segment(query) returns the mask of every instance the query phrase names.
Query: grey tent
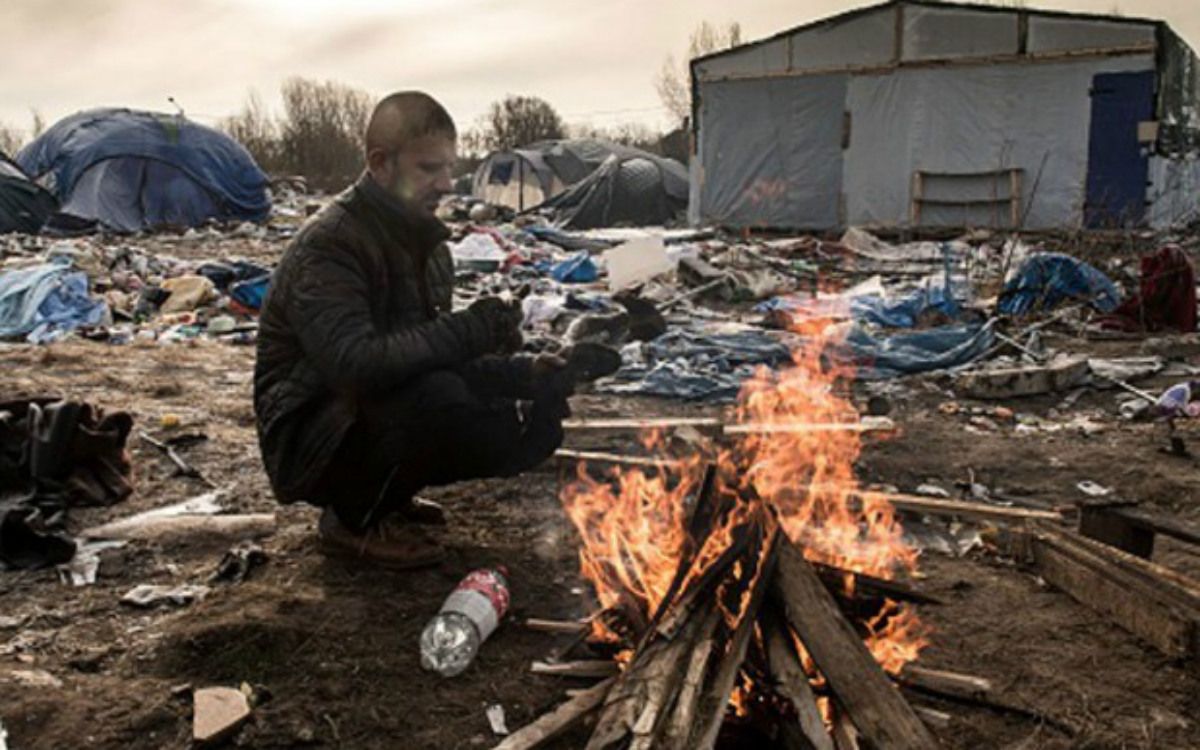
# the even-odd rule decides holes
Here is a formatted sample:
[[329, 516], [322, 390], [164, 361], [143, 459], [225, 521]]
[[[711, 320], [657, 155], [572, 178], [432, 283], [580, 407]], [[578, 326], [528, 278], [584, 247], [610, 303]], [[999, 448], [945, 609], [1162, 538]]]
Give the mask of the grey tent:
[[59, 208], [56, 200], [49, 192], [30, 180], [20, 168], [0, 151], [0, 234], [12, 232], [35, 233], [39, 231], [48, 219]]
[[662, 225], [683, 213], [687, 207], [689, 186], [686, 169], [676, 161], [644, 153], [611, 156], [589, 176], [538, 207], [539, 212], [551, 212], [556, 224], [563, 227], [578, 229], [609, 227], [619, 225], [641, 226]]
[[492, 204], [507, 206], [517, 211], [530, 209], [557, 195], [594, 172], [611, 156], [642, 152], [605, 141], [586, 139], [540, 141], [514, 150], [491, 152], [475, 171], [472, 191], [474, 195]]
[[1165, 225], [1189, 219], [1200, 206], [1200, 60], [1162, 21], [914, 0], [896, 0], [832, 17], [692, 61], [695, 151], [692, 162], [691, 220], [736, 227], [831, 229], [845, 226], [1051, 228]]

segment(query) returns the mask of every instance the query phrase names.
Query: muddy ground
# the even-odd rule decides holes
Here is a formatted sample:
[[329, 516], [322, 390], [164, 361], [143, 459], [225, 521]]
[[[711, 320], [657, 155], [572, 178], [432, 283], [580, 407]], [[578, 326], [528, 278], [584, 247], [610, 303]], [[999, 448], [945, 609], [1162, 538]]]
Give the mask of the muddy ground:
[[[121, 595], [138, 583], [206, 583], [227, 545], [202, 540], [169, 548], [141, 542], [104, 553], [96, 585], [73, 589], [53, 571], [0, 573], [0, 718], [12, 748], [170, 748], [190, 745], [189, 687], [251, 683], [266, 699], [231, 743], [240, 747], [483, 748], [496, 744], [484, 714], [488, 704], [502, 704], [511, 728], [521, 726], [585, 683], [529, 674], [529, 662], [544, 657], [558, 641], [520, 626], [524, 617], [572, 617], [586, 613], [591, 601], [577, 573], [575, 536], [556, 499], [569, 470], [553, 464], [516, 480], [471, 482], [427, 493], [447, 506], [452, 524], [441, 536], [449, 555], [440, 568], [414, 573], [375, 572], [324, 559], [314, 546], [315, 510], [276, 506], [260, 467], [250, 398], [254, 348], [204, 341], [169, 346], [68, 341], [45, 347], [8, 346], [0, 350], [6, 397], [47, 394], [77, 398], [134, 414], [138, 427], [159, 434], [164, 415], [179, 416], [177, 431], [203, 432], [209, 439], [185, 450], [187, 460], [227, 491], [227, 506], [236, 511], [278, 512], [278, 532], [263, 543], [270, 561], [242, 584], [216, 584], [204, 602], [145, 612], [118, 604]], [[1002, 698], [1051, 717], [1047, 722], [924, 698], [913, 701], [949, 712], [954, 720], [934, 732], [947, 748], [1200, 748], [1200, 678], [986, 548], [959, 558], [928, 554], [921, 561], [922, 587], [945, 598], [947, 604], [920, 609], [935, 631], [922, 663], [992, 678]], [[1113, 391], [1092, 391], [1051, 417], [1064, 394], [1006, 403], [1011, 409], [1061, 422], [1087, 414], [1102, 428], [1092, 435], [1075, 430], [1018, 434], [1009, 422], [971, 424], [969, 413], [948, 414], [939, 406], [954, 399], [965, 408], [983, 405], [954, 397], [937, 378], [910, 383], [893, 400], [899, 436], [869, 442], [858, 466], [861, 479], [909, 490], [931, 479], [949, 490], [969, 476], [1001, 494], [1060, 506], [1083, 499], [1075, 483], [1088, 479], [1181, 518], [1200, 523], [1196, 460], [1164, 455], [1165, 428], [1119, 422]], [[447, 681], [422, 671], [418, 664], [418, 632], [459, 578], [473, 567], [500, 563], [511, 569], [512, 614], [464, 675]], [[131, 446], [137, 489], [131, 498], [113, 508], [72, 510], [72, 530], [194, 496], [208, 489], [197, 480], [178, 477], [160, 453], [133, 439]], [[575, 399], [576, 415], [710, 414], [714, 409], [661, 401], [584, 395]], [[1180, 545], [1161, 543], [1155, 559], [1197, 575], [1200, 555]], [[575, 434], [569, 447], [631, 451], [626, 437]], [[1137, 353], [1138, 342], [1051, 341], [1072, 350]], [[12, 672], [41, 669], [61, 681], [61, 686], [26, 686]], [[581, 747], [584, 735], [575, 735], [558, 747]], [[1143, 384], [1152, 390], [1171, 383], [1161, 378]]]

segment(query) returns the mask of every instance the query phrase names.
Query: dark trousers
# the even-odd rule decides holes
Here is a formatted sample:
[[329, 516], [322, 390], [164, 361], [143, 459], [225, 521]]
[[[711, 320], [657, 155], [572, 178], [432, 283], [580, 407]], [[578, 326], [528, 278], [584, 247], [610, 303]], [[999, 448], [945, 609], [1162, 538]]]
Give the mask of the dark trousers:
[[333, 509], [344, 524], [355, 530], [365, 530], [408, 503], [421, 488], [477, 478], [514, 476], [544, 461], [563, 443], [562, 420], [568, 415], [567, 400], [570, 391], [560, 387], [536, 387], [531, 376], [531, 357], [488, 357], [479, 358], [457, 369], [434, 371], [410, 380], [390, 394], [358, 402], [358, 420], [349, 430], [319, 484], [320, 501]]

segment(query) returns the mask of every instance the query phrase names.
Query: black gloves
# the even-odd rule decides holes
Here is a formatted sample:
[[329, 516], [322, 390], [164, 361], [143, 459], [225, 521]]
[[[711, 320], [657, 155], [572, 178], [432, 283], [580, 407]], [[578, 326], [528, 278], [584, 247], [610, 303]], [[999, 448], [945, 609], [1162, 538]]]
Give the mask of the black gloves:
[[512, 353], [518, 351], [524, 343], [520, 328], [524, 316], [518, 302], [507, 302], [496, 297], [483, 297], [475, 301], [465, 311], [482, 323], [488, 332], [496, 353]]

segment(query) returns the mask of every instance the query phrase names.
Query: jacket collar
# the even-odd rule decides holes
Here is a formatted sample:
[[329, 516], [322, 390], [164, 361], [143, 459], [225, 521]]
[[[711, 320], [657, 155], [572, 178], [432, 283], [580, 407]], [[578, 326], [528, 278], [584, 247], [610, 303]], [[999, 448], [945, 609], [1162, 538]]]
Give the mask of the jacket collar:
[[394, 232], [397, 239], [403, 242], [419, 255], [425, 256], [450, 236], [450, 230], [436, 217], [416, 211], [379, 185], [365, 171], [354, 186], [354, 193], [359, 196], [369, 211], [390, 232]]

